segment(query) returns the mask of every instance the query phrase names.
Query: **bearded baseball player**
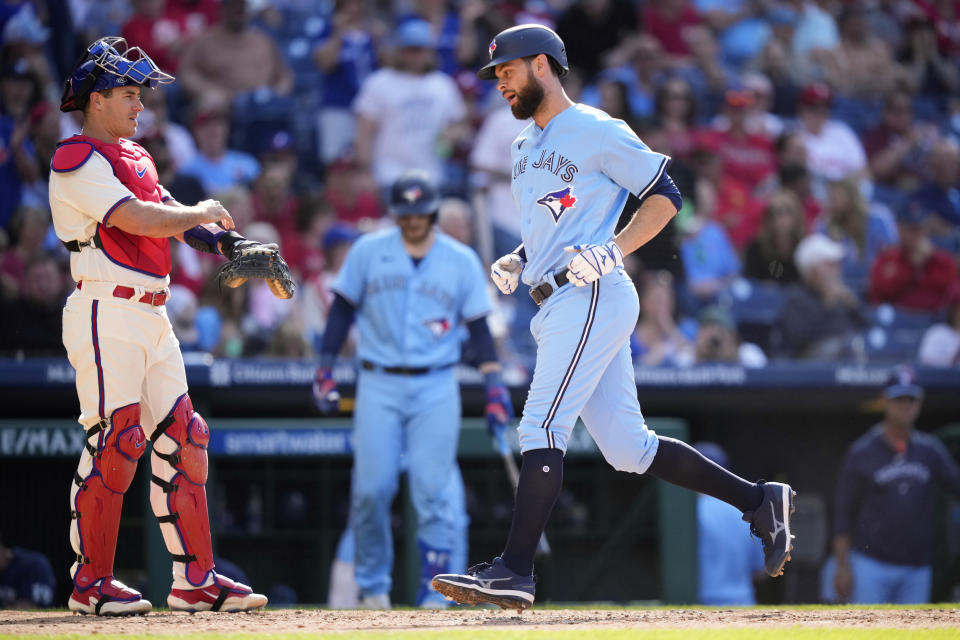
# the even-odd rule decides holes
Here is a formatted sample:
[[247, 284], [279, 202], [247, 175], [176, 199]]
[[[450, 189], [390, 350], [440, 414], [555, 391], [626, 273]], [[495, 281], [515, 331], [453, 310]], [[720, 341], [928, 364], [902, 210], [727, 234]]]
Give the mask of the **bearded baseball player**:
[[[212, 553], [205, 489], [209, 430], [203, 418], [194, 411], [188, 391], [183, 360], [165, 309], [171, 265], [169, 239], [174, 236], [197, 249], [227, 256], [233, 265], [249, 259], [269, 259], [274, 266], [283, 264], [275, 250], [239, 236], [229, 212], [216, 201], [206, 200], [194, 206], [182, 206], [159, 184], [155, 163], [142, 147], [128, 139], [136, 132], [138, 115], [143, 109], [141, 91], [174, 81], [137, 47], [127, 48], [123, 38], [102, 38], [91, 45], [65, 84], [61, 111], [81, 110], [84, 115], [83, 133], [61, 141], [52, 159], [49, 192], [55, 232], [70, 253], [71, 272], [78, 288], [67, 298], [63, 314], [63, 340], [76, 380], [86, 444], [70, 489], [70, 541], [77, 558], [70, 571], [73, 583], [68, 609], [84, 614], [123, 616], [150, 612], [152, 603], [114, 578], [114, 558], [123, 499], [150, 439], [152, 443], [150, 500], [173, 560], [173, 584], [166, 603], [173, 611], [236, 611], [263, 608], [268, 598], [216, 572]], [[292, 296], [292, 282], [278, 280], [281, 298]], [[257, 274], [234, 267], [229, 285], [236, 285], [238, 276]]]
[[[681, 196], [666, 171], [670, 158], [649, 149], [623, 121], [569, 99], [559, 81], [569, 70], [563, 42], [551, 29], [532, 24], [513, 27], [498, 34], [489, 46], [490, 62], [477, 73], [481, 79], [493, 80], [518, 119], [534, 118], [512, 143], [512, 193], [522, 214], [522, 246], [493, 263], [490, 276], [502, 293], [513, 293], [523, 283], [540, 308], [530, 327], [537, 344], [537, 360], [519, 428], [522, 462], [511, 527], [503, 553], [489, 562], [470, 567], [465, 575], [440, 574], [432, 580], [436, 590], [459, 603], [489, 603], [522, 611], [535, 601], [534, 553], [561, 488], [564, 452], [576, 419], [581, 418], [607, 461], [618, 470], [646, 474], [720, 499], [740, 509], [763, 544], [766, 571], [772, 576], [780, 575], [793, 547], [790, 520], [796, 493], [786, 484], [747, 481], [712, 463], [682, 441], [656, 435], [647, 427], [639, 405], [628, 340], [639, 312], [638, 296], [622, 265], [622, 259], [659, 233], [681, 206]], [[627, 198], [632, 192], [642, 203], [625, 228], [614, 237], [614, 229]]]
[[474, 251], [434, 228], [440, 203], [437, 187], [424, 171], [407, 171], [390, 188], [389, 208], [398, 226], [364, 235], [353, 244], [333, 286], [335, 294], [323, 338], [313, 397], [317, 408], [324, 414], [338, 409], [339, 395], [331, 367], [355, 318], [359, 334], [357, 351], [361, 362], [357, 386], [350, 522], [355, 536], [355, 578], [360, 591], [360, 607], [389, 609], [393, 558], [389, 510], [398, 489], [401, 455], [405, 452], [412, 502], [417, 514], [417, 541], [420, 554], [421, 582], [416, 605], [424, 607], [444, 606], [447, 601], [430, 587], [433, 576], [449, 569], [460, 514], [452, 503], [451, 485], [457, 482], [456, 458], [461, 412], [460, 390], [454, 367], [460, 360], [464, 324], [476, 356], [476, 367], [485, 375], [488, 425], [495, 437], [513, 416], [512, 402], [503, 383], [486, 317], [491, 309], [482, 266]]

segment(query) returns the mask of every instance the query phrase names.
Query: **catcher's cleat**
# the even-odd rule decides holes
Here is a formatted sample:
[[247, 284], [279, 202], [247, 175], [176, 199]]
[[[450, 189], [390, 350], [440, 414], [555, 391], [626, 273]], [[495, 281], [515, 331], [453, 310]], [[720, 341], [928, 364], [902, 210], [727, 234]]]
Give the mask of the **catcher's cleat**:
[[252, 592], [251, 588], [241, 583], [236, 582], [218, 574], [214, 574], [214, 583], [205, 587], [193, 589], [173, 589], [167, 599], [167, 604], [172, 611], [184, 611], [188, 612], [211, 611], [236, 612], [261, 609], [266, 605], [268, 600], [266, 596]]
[[152, 608], [151, 603], [143, 598], [141, 594], [135, 590], [128, 587], [111, 576], [107, 576], [98, 580], [84, 590], [80, 590], [75, 587], [68, 601], [68, 610], [81, 614], [89, 614], [101, 616], [121, 616], [144, 615], [150, 612]]
[[469, 568], [465, 575], [457, 574], [439, 574], [433, 578], [432, 585], [435, 590], [450, 599], [460, 604], [477, 604], [488, 603], [496, 605], [503, 609], [516, 609], [518, 613], [534, 604], [536, 576], [522, 576], [515, 573], [508, 568], [500, 557], [495, 557], [492, 563], [482, 563]]
[[765, 570], [772, 577], [782, 575], [784, 566], [790, 559], [790, 553], [793, 549], [794, 536], [791, 532], [790, 519], [795, 510], [794, 501], [796, 493], [789, 485], [772, 482], [768, 483], [761, 481], [760, 485], [763, 492], [763, 500], [755, 510], [744, 513], [743, 520], [751, 524], [751, 532], [761, 540], [763, 546]]

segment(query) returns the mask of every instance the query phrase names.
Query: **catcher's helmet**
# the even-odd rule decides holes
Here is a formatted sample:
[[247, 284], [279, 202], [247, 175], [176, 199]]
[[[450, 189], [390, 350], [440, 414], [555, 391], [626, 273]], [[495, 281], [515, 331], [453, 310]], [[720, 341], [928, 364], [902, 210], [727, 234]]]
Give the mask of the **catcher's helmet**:
[[548, 27], [536, 24], [523, 24], [505, 30], [499, 33], [489, 45], [490, 62], [479, 70], [477, 75], [484, 80], [495, 80], [495, 66], [516, 59], [543, 53], [553, 59], [560, 68], [560, 76], [563, 77], [569, 70], [566, 52], [563, 42], [557, 34]]
[[391, 214], [399, 216], [419, 214], [420, 215], [430, 215], [438, 213], [440, 199], [438, 190], [426, 172], [418, 170], [411, 170], [406, 172], [397, 179], [391, 187], [389, 209]]
[[128, 47], [124, 38], [118, 37], [105, 37], [94, 42], [88, 48], [65, 83], [60, 108], [64, 112], [83, 109], [86, 105], [90, 94], [95, 91], [104, 91], [115, 87], [135, 85], [154, 88], [159, 84], [167, 84], [174, 81], [174, 77], [161, 71], [140, 47]]

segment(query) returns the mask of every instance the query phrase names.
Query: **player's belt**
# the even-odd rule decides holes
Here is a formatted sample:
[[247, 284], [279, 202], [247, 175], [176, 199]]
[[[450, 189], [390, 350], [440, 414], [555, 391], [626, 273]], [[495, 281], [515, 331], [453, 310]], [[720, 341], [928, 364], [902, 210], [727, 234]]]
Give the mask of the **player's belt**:
[[530, 288], [529, 293], [535, 303], [539, 306], [559, 288], [568, 283], [568, 269], [565, 268], [553, 274], [554, 283], [545, 281], [534, 287]]
[[364, 370], [399, 375], [406, 375], [410, 376], [423, 375], [431, 372], [449, 368], [453, 366], [452, 364], [443, 365], [435, 367], [388, 367], [382, 366], [367, 360], [361, 360], [361, 366]]
[[[87, 283], [88, 290], [98, 285], [98, 288], [87, 292], [96, 295], [111, 295], [115, 297], [130, 300], [140, 294], [136, 301], [154, 306], [163, 306], [169, 296], [169, 289], [154, 292], [139, 290], [137, 288], [120, 285], [115, 286], [111, 291], [105, 291], [102, 284]], [[82, 290], [84, 286], [84, 281], [80, 281], [77, 285], [78, 290]]]
[[102, 249], [102, 241], [97, 233], [84, 243], [77, 240], [61, 241], [64, 247], [71, 252], [80, 252], [82, 248], [88, 246], [99, 249]]

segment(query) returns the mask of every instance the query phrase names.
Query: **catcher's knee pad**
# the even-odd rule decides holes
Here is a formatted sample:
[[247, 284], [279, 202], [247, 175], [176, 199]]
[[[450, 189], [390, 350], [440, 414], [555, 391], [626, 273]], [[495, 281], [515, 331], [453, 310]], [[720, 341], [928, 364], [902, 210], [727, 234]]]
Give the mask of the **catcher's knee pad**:
[[123, 497], [134, 477], [139, 459], [145, 451], [145, 435], [140, 424], [140, 404], [132, 404], [115, 410], [109, 420], [104, 420], [87, 429], [85, 448], [75, 476], [71, 494], [72, 513], [71, 543], [78, 558], [71, 573], [79, 590], [88, 587], [99, 578], [113, 574], [113, 564]]
[[175, 562], [185, 563], [184, 575], [190, 584], [200, 586], [206, 582], [214, 565], [213, 561], [205, 487], [208, 469], [207, 448], [210, 436], [206, 421], [194, 411], [189, 395], [185, 394], [177, 400], [172, 411], [160, 422], [151, 438], [153, 442], [153, 468], [151, 502], [161, 527], [166, 544]]

